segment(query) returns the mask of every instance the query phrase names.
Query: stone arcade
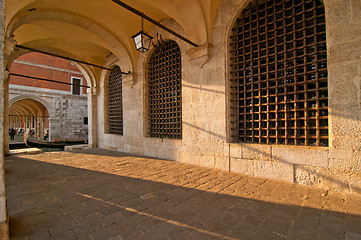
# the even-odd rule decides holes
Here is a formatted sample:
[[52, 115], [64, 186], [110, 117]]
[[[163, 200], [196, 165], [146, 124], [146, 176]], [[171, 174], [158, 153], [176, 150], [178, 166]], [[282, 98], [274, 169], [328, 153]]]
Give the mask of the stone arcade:
[[[2, 38], [1, 65], [1, 121], [3, 136], [1, 145], [4, 152], [8, 126], [8, 70], [15, 58], [27, 52], [23, 49], [14, 48], [15, 44], [31, 47], [86, 61], [113, 69], [109, 71], [81, 64], [79, 67], [86, 78], [88, 87], [89, 146], [116, 150], [236, 172], [353, 193], [361, 193], [361, 2], [357, 0], [277, 0], [273, 1], [259, 0], [151, 0], [123, 1], [195, 43], [197, 48], [146, 21], [143, 29], [154, 38], [152, 47], [146, 54], [135, 51], [131, 37], [141, 29], [141, 18], [109, 0], [96, 1], [76, 0], [0, 0]], [[0, 221], [4, 235], [7, 228], [6, 199], [4, 184], [4, 157], [0, 156]]]

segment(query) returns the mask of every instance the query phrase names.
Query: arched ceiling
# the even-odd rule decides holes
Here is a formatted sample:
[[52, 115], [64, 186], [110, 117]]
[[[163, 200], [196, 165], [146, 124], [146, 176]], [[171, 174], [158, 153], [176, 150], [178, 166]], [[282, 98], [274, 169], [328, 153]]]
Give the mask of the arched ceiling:
[[[17, 43], [22, 45], [44, 49], [54, 49], [58, 52], [66, 53], [70, 56], [102, 66], [107, 58], [111, 53], [118, 57], [127, 57], [133, 65], [138, 53], [133, 46], [131, 37], [141, 29], [141, 18], [118, 5], [111, 0], [6, 0], [6, 34], [8, 38], [13, 36]], [[209, 42], [212, 37], [211, 31], [216, 12], [221, 0], [122, 0], [127, 4], [159, 22], [164, 19], [172, 19], [182, 27], [187, 38], [199, 45]], [[154, 26], [150, 23], [144, 20], [144, 30], [147, 31]]]
[[48, 112], [44, 105], [37, 101], [32, 99], [22, 99], [12, 104], [9, 109], [9, 115], [26, 116], [32, 116], [30, 115], [37, 116], [48, 116]]

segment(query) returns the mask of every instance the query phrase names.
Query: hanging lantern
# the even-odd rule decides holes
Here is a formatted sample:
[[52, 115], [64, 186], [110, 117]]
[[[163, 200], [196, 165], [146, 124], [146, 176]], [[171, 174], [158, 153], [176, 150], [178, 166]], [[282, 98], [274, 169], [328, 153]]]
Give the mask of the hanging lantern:
[[136, 49], [137, 50], [143, 53], [149, 50], [151, 41], [153, 37], [152, 37], [143, 31], [143, 17], [142, 19], [142, 30], [133, 36], [132, 37], [134, 41]]

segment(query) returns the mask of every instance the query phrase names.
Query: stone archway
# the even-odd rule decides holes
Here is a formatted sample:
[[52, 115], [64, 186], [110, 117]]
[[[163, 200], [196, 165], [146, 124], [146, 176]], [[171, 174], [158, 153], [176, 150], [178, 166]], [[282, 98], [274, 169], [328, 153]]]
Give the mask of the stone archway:
[[29, 132], [33, 131], [35, 133], [31, 136], [40, 139], [44, 138], [45, 131], [49, 129], [49, 113], [46, 107], [40, 102], [36, 100], [29, 98], [24, 98], [17, 101], [12, 101], [13, 103], [9, 107], [9, 127], [17, 130], [17, 133]]

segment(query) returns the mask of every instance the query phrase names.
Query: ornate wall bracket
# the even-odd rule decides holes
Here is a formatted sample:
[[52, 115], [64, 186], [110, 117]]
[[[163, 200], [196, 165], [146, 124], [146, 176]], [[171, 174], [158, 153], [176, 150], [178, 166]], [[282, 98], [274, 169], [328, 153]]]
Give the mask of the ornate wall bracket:
[[211, 45], [208, 43], [207, 43], [196, 47], [195, 47], [187, 51], [186, 54], [188, 55], [189, 61], [192, 61], [197, 60], [200, 62], [202, 67], [208, 60], [210, 55]]

